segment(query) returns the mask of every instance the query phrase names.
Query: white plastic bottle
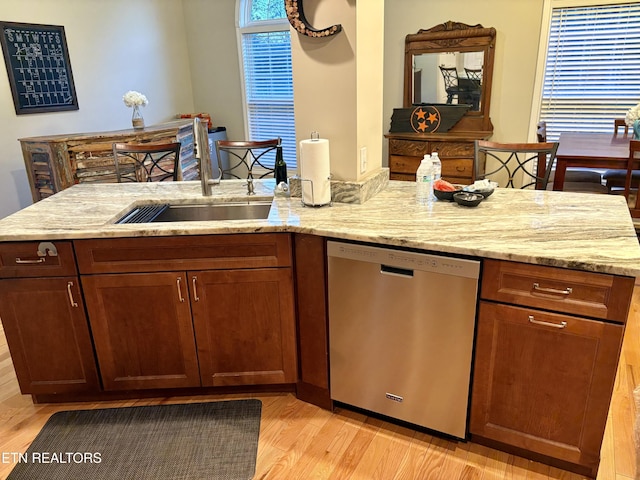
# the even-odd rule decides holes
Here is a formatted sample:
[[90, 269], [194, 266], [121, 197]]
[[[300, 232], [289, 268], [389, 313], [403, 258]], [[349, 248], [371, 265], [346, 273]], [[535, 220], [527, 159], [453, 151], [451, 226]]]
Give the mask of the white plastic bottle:
[[432, 172], [433, 182], [434, 182], [441, 178], [441, 174], [442, 166], [441, 161], [439, 157], [437, 152], [432, 152], [431, 157], [433, 173]]
[[424, 157], [416, 173], [416, 201], [418, 204], [425, 205], [431, 202], [432, 196], [432, 191], [433, 179], [432, 175], [433, 171], [432, 165], [431, 156], [427, 154]]

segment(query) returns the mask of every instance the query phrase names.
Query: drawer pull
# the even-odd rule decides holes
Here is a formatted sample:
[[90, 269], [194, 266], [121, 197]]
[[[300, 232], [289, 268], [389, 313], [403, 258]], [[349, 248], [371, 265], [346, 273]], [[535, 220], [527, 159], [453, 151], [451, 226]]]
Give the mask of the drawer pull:
[[179, 300], [182, 304], [185, 301], [181, 291], [181, 279], [182, 278], [178, 277], [176, 282], [177, 284], [177, 289], [179, 297]]
[[558, 295], [568, 295], [572, 293], [572, 288], [568, 287], [563, 290], [554, 289], [550, 288], [543, 288], [537, 283], [533, 283], [533, 290], [536, 291], [543, 293], [553, 294]]
[[75, 302], [71, 288], [72, 288], [73, 284], [73, 282], [68, 282], [67, 285], [67, 289], [70, 302], [72, 307], [76, 307], [77, 309], [78, 305], [77, 302]]
[[567, 325], [567, 321], [563, 321], [559, 324], [550, 322], [535, 320], [534, 316], [529, 314], [528, 318], [529, 322], [534, 324], [546, 326], [560, 329], [564, 329]]
[[18, 257], [16, 257], [15, 262], [17, 264], [38, 264], [46, 262], [46, 258], [42, 257], [37, 259], [22, 259]]
[[199, 301], [199, 297], [197, 293], [197, 278], [198, 277], [194, 276], [192, 278], [193, 291], [194, 297], [194, 301], [197, 302]]

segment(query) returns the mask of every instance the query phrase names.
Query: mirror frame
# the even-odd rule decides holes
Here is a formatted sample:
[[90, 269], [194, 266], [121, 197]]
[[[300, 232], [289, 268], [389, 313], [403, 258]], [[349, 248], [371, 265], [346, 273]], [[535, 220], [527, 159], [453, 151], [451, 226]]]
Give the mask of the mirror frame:
[[437, 25], [427, 30], [421, 29], [415, 34], [408, 34], [405, 39], [405, 58], [403, 107], [408, 108], [412, 107], [413, 79], [413, 56], [428, 53], [453, 52], [484, 52], [483, 76], [480, 107], [480, 111], [468, 111], [459, 122], [451, 128], [450, 133], [468, 131], [492, 133], [493, 129], [490, 118], [491, 93], [494, 61], [496, 28], [485, 28], [481, 25], [470, 26], [463, 23], [449, 21], [442, 24]]

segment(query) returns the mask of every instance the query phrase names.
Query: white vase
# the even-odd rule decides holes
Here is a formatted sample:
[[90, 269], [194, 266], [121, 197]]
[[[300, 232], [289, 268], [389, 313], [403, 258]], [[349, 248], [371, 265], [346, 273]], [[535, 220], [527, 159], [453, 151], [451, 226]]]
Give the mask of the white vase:
[[141, 113], [140, 108], [137, 104], [133, 106], [132, 120], [132, 124], [134, 129], [144, 129], [144, 119]]

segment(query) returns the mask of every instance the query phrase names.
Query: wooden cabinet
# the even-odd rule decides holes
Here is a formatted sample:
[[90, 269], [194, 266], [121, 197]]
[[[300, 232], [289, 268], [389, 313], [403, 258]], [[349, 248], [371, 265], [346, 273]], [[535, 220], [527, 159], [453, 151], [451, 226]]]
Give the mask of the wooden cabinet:
[[200, 386], [200, 380], [186, 278], [184, 273], [163, 272], [146, 274], [123, 274], [83, 276], [82, 283], [104, 390], [127, 390]]
[[112, 143], [160, 143], [177, 142], [181, 143], [179, 180], [190, 180], [199, 178], [196, 162], [193, 153], [193, 140], [192, 125], [190, 121], [182, 120], [149, 127], [139, 130], [133, 129], [116, 131], [33, 137], [20, 139], [26, 169], [34, 202], [52, 195], [77, 183], [90, 182], [116, 182], [115, 167], [112, 152]]
[[295, 383], [297, 375], [294, 306], [290, 236], [285, 234], [203, 236], [89, 240], [75, 241], [83, 287], [105, 390], [200, 386], [218, 386]]
[[442, 178], [452, 183], [463, 184], [470, 184], [474, 182], [476, 177], [474, 154], [474, 140], [489, 137], [482, 134], [457, 134], [452, 133], [444, 134], [388, 133], [385, 137], [389, 139], [389, 164], [391, 180], [400, 180], [415, 181], [415, 174], [424, 155], [438, 152], [442, 165]]
[[596, 477], [599, 457], [634, 279], [485, 259], [479, 308], [475, 355], [470, 422], [471, 439], [550, 463], [581, 474]]
[[38, 256], [40, 242], [20, 242], [0, 244], [0, 315], [21, 391], [26, 394], [49, 394], [98, 392], [100, 388], [88, 325], [78, 279], [75, 275], [75, 263], [70, 242], [45, 243], [56, 248], [57, 255]]
[[326, 238], [308, 234], [294, 234], [295, 279], [297, 302], [297, 326], [299, 350], [299, 379], [297, 385], [297, 396], [301, 399], [330, 410], [332, 406], [329, 389], [329, 362], [327, 292], [327, 271]]
[[189, 272], [195, 333], [202, 386], [214, 386], [273, 384], [295, 383], [296, 379], [296, 353], [293, 291], [291, 268], [270, 269], [248, 269]]

